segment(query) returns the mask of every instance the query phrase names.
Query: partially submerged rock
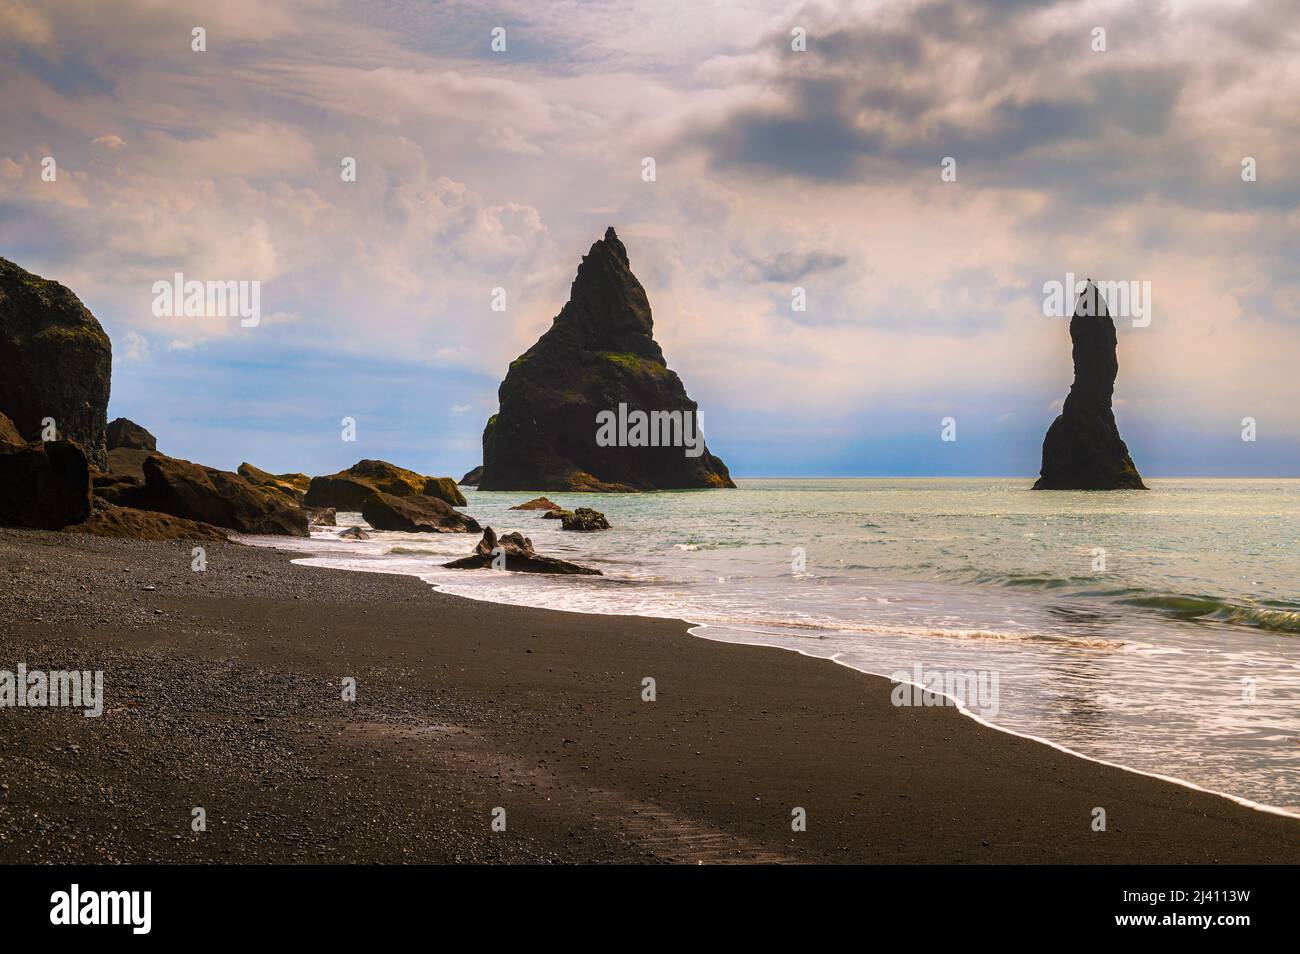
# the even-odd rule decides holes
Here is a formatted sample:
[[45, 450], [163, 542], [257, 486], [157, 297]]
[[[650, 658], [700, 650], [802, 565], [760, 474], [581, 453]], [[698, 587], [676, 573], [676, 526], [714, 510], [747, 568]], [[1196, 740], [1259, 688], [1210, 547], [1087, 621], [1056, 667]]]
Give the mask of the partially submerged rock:
[[76, 441], [91, 464], [102, 469], [107, 463], [106, 431], [111, 369], [111, 344], [98, 321], [72, 291], [57, 282], [41, 278], [0, 257], [0, 411], [9, 417], [24, 440], [33, 441], [43, 437], [44, 419], [53, 419], [58, 439]]
[[452, 506], [465, 506], [466, 500], [450, 477], [428, 477], [383, 461], [366, 459], [361, 461], [344, 471], [311, 479], [304, 501], [306, 505], [315, 507], [332, 506], [342, 511], [357, 512], [370, 494], [377, 491], [396, 497], [425, 496], [442, 500]]
[[480, 527], [474, 519], [457, 511], [444, 501], [436, 497], [418, 496], [399, 497], [373, 490], [370, 495], [362, 504], [361, 515], [373, 529], [391, 531], [448, 533], [465, 532], [480, 532]]
[[521, 504], [513, 506], [508, 509], [515, 510], [534, 510], [557, 511], [565, 509], [544, 496], [538, 497]]
[[64, 528], [68, 532], [75, 532], [104, 537], [118, 537], [148, 540], [182, 540], [227, 541], [226, 533], [211, 524], [176, 517], [169, 514], [147, 511], [124, 507], [110, 506], [103, 509], [98, 509], [83, 522]]
[[562, 521], [562, 530], [572, 531], [587, 532], [610, 529], [610, 525], [604, 514], [590, 508], [577, 508], [576, 510], [561, 517]]
[[336, 536], [341, 539], [348, 539], [362, 541], [371, 539], [371, 535], [359, 527], [353, 526], [340, 531]]
[[78, 445], [69, 440], [27, 444], [0, 443], [0, 523], [40, 529], [57, 529], [84, 521], [91, 513], [92, 491], [89, 466], [86, 455]]
[[1112, 407], [1113, 390], [1118, 371], [1116, 331], [1105, 301], [1093, 283], [1088, 282], [1076, 305], [1070, 324], [1074, 370], [1074, 381], [1061, 413], [1050, 426], [1043, 443], [1041, 474], [1033, 489], [1090, 490], [1146, 489], [1117, 428]]
[[486, 527], [481, 539], [470, 556], [444, 564], [445, 568], [480, 569], [496, 566], [508, 571], [579, 575], [603, 575], [601, 571], [558, 559], [536, 554], [530, 540], [517, 532], [505, 533], [499, 539], [491, 527]]
[[[478, 487], [482, 490], [614, 491], [734, 487], [725, 464], [709, 452], [698, 429], [698, 406], [687, 394], [679, 376], [667, 367], [661, 348], [654, 339], [651, 311], [644, 288], [632, 273], [625, 247], [611, 227], [582, 260], [571, 288], [569, 301], [538, 341], [512, 363], [499, 389], [500, 412], [489, 419], [483, 434], [483, 467]], [[669, 441], [645, 442], [598, 440], [598, 415], [615, 413], [621, 405], [640, 414], [661, 414], [655, 431], [670, 430]], [[672, 421], [679, 439], [673, 443]]]
[[557, 509], [545, 512], [541, 515], [543, 519], [563, 519], [574, 515], [573, 511], [565, 509]]
[[482, 474], [483, 469], [481, 465], [472, 469], [463, 476], [458, 483], [462, 486], [472, 486], [477, 487]]
[[307, 514], [280, 495], [263, 491], [237, 474], [218, 470], [180, 459], [154, 453], [144, 463], [145, 487], [127, 496], [133, 506], [252, 534], [308, 536]]

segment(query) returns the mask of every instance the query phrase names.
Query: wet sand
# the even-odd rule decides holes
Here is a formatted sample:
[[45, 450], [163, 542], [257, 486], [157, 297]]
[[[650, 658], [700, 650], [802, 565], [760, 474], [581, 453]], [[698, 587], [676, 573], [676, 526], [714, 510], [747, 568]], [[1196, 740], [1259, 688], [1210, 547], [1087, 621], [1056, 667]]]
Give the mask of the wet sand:
[[[778, 649], [729, 645], [691, 637], [681, 621], [583, 615], [488, 604], [437, 593], [416, 578], [295, 567], [288, 552], [206, 542], [208, 570], [191, 571], [191, 544], [104, 539], [68, 534], [0, 529], [0, 668], [104, 670], [104, 716], [60, 709], [0, 709], [0, 862], [443, 862], [1300, 863], [1300, 820], [1252, 811], [1222, 798], [1100, 765], [982, 726], [949, 708], [894, 708], [888, 681]], [[1093, 807], [1106, 808], [1107, 831], [1092, 831]], [[794, 808], [806, 810], [807, 831], [790, 830]], [[342, 700], [342, 679], [356, 679], [357, 701]], [[657, 701], [640, 699], [646, 676], [656, 679]], [[206, 811], [207, 831], [190, 828], [195, 807]], [[492, 830], [496, 808], [505, 809], [505, 831]]]

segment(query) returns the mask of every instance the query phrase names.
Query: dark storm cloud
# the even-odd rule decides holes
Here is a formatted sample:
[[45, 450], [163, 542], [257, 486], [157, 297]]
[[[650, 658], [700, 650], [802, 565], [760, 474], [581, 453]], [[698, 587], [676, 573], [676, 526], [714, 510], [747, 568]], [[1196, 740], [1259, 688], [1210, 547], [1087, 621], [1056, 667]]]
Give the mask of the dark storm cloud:
[[[1276, 179], [1250, 191], [1229, 188], [1235, 173], [1215, 150], [1227, 141], [1182, 121], [1203, 99], [1207, 82], [1217, 89], [1239, 82], [1258, 89], [1262, 66], [1249, 54], [1288, 45], [1300, 47], [1300, 13], [1268, 0], [1243, 7], [1238, 18], [1215, 13], [1210, 36], [1233, 46], [1215, 62], [1133, 55], [1138, 49], [1160, 50], [1159, 38], [1179, 28], [1166, 7], [1146, 4], [1100, 15], [1108, 30], [1106, 54], [1092, 52], [1090, 18], [1047, 23], [1036, 15], [1050, 8], [1079, 9], [1078, 3], [936, 0], [911, 9], [887, 22], [837, 23], [823, 32], [809, 26], [807, 53], [781, 52], [755, 84], [755, 105], [738, 105], [725, 118], [692, 128], [685, 137], [704, 149], [714, 169], [833, 183], [915, 181], [918, 171], [955, 156], [969, 180], [983, 186], [1041, 190], [1063, 201], [1121, 202], [1152, 194], [1201, 208], [1290, 207], [1298, 190]], [[1253, 138], [1242, 143], [1242, 156], [1266, 145]], [[1296, 139], [1296, 130], [1276, 130], [1276, 138]]]

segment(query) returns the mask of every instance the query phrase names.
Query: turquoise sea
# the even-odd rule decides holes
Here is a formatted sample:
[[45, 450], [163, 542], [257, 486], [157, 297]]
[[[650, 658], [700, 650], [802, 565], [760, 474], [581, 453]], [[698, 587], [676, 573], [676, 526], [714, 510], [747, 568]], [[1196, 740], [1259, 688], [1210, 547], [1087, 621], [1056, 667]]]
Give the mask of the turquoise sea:
[[[548, 494], [565, 507], [592, 506], [606, 513], [614, 529], [592, 534], [561, 532], [557, 522], [507, 508], [538, 494], [466, 491], [468, 513], [499, 531], [521, 530], [539, 551], [599, 567], [604, 578], [576, 578], [440, 569], [439, 563], [468, 552], [475, 541], [463, 535], [376, 533], [370, 542], [338, 542], [335, 527], [314, 530], [309, 562], [339, 567], [415, 574], [450, 592], [486, 600], [607, 614], [635, 614], [687, 618], [701, 637], [784, 646], [877, 674], [978, 674], [997, 699], [961, 697], [985, 721], [1102, 760], [1179, 779], [1243, 799], [1300, 812], [1300, 480], [1155, 479], [1147, 492], [1032, 492], [1029, 479], [755, 479], [738, 481], [740, 489], [623, 495]], [[360, 515], [343, 515], [339, 524], [361, 523]]]

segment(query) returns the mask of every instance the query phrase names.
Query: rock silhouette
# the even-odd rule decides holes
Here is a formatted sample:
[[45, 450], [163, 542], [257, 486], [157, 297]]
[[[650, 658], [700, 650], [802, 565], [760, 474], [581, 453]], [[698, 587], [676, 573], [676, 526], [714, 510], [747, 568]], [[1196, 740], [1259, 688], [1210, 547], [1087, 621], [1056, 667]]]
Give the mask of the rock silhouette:
[[35, 275], [0, 257], [0, 412], [8, 416], [26, 441], [41, 439], [44, 419], [52, 417], [58, 438], [77, 442], [92, 465], [102, 469], [107, 465], [106, 433], [111, 367], [111, 342], [96, 319], [71, 290], [58, 283]]
[[1073, 345], [1074, 381], [1061, 413], [1050, 426], [1043, 443], [1041, 474], [1033, 489], [1085, 490], [1146, 489], [1119, 433], [1112, 408], [1113, 390], [1118, 371], [1116, 331], [1104, 299], [1094, 284], [1089, 281], [1080, 295], [1069, 326]]
[[725, 464], [702, 447], [699, 456], [688, 456], [681, 446], [601, 446], [597, 441], [597, 413], [614, 411], [622, 404], [635, 411], [689, 414], [691, 427], [698, 426], [698, 409], [676, 374], [667, 367], [661, 348], [654, 340], [651, 311], [644, 288], [632, 273], [625, 248], [611, 226], [583, 259], [571, 287], [570, 299], [538, 342], [513, 362], [499, 389], [500, 412], [489, 419], [483, 435], [484, 458], [478, 486], [482, 490], [619, 491], [689, 488], [734, 487]]

